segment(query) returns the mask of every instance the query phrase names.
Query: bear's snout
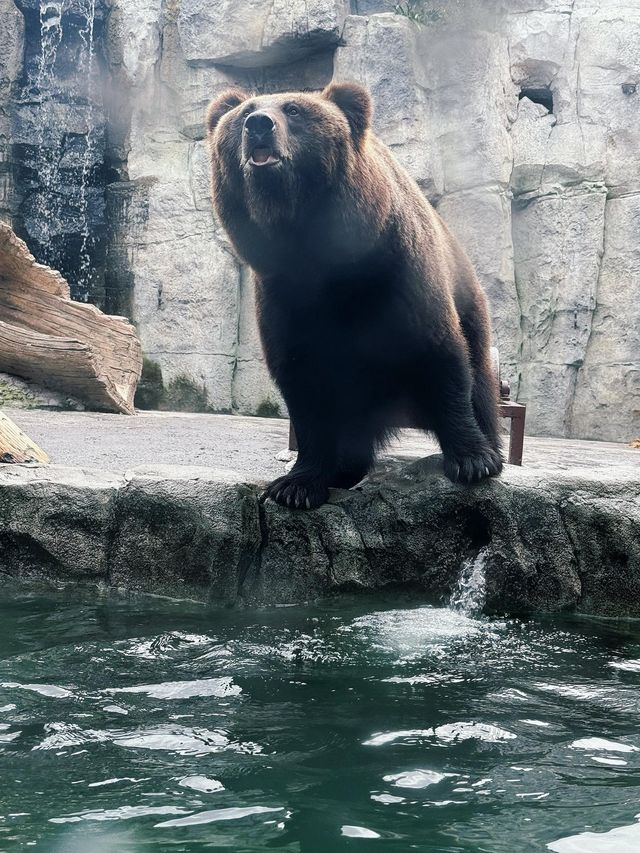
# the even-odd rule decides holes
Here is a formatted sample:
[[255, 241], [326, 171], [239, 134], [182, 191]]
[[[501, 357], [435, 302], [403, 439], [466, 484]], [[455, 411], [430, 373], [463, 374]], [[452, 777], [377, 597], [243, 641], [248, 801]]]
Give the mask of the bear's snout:
[[262, 166], [273, 165], [279, 162], [280, 158], [276, 152], [274, 139], [276, 127], [276, 122], [266, 111], [258, 110], [253, 112], [245, 119], [243, 128], [245, 137], [245, 149], [248, 156], [248, 163], [252, 166]]
[[245, 120], [244, 125], [245, 130], [251, 141], [258, 142], [269, 141], [272, 134], [275, 128], [275, 123], [271, 117], [264, 111], [255, 111], [248, 116]]

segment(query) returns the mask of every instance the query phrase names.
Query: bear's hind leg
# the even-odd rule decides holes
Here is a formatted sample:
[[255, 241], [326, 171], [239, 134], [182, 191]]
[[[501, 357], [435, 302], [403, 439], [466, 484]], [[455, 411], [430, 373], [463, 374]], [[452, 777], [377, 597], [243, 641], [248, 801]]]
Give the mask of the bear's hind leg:
[[460, 317], [461, 327], [467, 344], [472, 371], [472, 401], [474, 414], [478, 425], [493, 449], [500, 453], [501, 443], [498, 427], [498, 413], [499, 391], [498, 378], [495, 374], [491, 362], [489, 321], [485, 301], [475, 298]]
[[481, 430], [488, 440], [490, 444], [497, 452], [501, 452], [501, 441], [498, 430], [498, 416], [497, 411], [498, 395], [497, 380], [490, 366], [483, 365], [474, 371], [472, 390], [472, 401], [475, 418]]
[[452, 481], [469, 483], [499, 474], [502, 469], [502, 459], [499, 451], [481, 429], [477, 421], [472, 400], [472, 375], [464, 342], [453, 340], [445, 350], [440, 349], [425, 359], [423, 381], [413, 405], [421, 427], [434, 431], [443, 451], [445, 475]]

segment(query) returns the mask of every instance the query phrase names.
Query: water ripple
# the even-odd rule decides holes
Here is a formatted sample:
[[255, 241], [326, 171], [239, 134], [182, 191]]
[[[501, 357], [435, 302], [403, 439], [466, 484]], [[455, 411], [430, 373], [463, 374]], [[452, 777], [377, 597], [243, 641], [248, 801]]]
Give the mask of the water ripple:
[[157, 827], [171, 827], [204, 824], [221, 821], [238, 820], [249, 816], [284, 811], [284, 807], [272, 807], [255, 806], [251, 807], [233, 807], [206, 811], [191, 815], [187, 817], [167, 821], [154, 825]]
[[234, 684], [230, 676], [189, 681], [166, 682], [157, 684], [147, 684], [118, 688], [107, 688], [103, 692], [110, 694], [145, 694], [151, 698], [172, 700], [199, 697], [212, 697], [223, 698], [240, 695], [242, 691], [240, 687]]

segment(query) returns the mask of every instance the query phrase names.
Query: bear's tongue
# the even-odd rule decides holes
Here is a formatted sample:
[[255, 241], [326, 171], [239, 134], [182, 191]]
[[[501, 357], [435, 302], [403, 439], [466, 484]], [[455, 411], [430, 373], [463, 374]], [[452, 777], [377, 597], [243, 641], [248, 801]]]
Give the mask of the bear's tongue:
[[272, 157], [272, 152], [271, 148], [265, 147], [258, 147], [253, 150], [252, 154], [252, 158], [255, 163], [260, 164], [264, 164], [268, 162]]

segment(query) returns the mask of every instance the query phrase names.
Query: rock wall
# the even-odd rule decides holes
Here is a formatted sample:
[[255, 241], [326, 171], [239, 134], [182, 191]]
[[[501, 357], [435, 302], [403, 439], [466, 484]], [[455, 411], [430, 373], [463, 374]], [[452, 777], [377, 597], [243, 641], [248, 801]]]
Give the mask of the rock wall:
[[[98, 31], [103, 84], [105, 191], [105, 298], [107, 311], [128, 313], [136, 321], [146, 355], [161, 366], [165, 382], [185, 375], [205, 389], [212, 409], [243, 412], [272, 411], [281, 403], [263, 365], [252, 312], [252, 284], [212, 216], [202, 118], [207, 101], [230, 82], [260, 91], [323, 87], [330, 80], [356, 79], [371, 88], [376, 107], [375, 126], [466, 246], [489, 293], [504, 371], [529, 409], [529, 430], [534, 433], [627, 441], [640, 432], [640, 252], [637, 237], [640, 220], [640, 0], [508, 0], [424, 2], [430, 13], [425, 27], [388, 10], [395, 4], [380, 0], [109, 0]], [[2, 165], [22, 143], [10, 137], [6, 120], [16, 100], [16, 59], [21, 17], [11, 0], [0, 0], [0, 182], [16, 171]], [[64, 0], [64, 11], [89, 0]], [[31, 0], [19, 0], [27, 21]]]

